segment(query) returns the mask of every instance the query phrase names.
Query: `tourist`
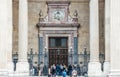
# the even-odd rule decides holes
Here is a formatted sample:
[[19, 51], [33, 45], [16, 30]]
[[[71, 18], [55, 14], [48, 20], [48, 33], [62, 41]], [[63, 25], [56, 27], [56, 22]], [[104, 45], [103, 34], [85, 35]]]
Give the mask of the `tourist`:
[[63, 76], [64, 77], [68, 76], [67, 75], [66, 70], [64, 70], [62, 74]]
[[60, 65], [58, 63], [56, 66], [56, 75], [60, 75]]
[[46, 76], [48, 72], [48, 69], [46, 65], [44, 65], [43, 70], [43, 75], [45, 75]]
[[39, 76], [42, 76], [43, 74], [43, 68], [44, 66], [42, 62], [41, 63], [38, 67], [39, 67]]
[[60, 64], [60, 75], [62, 75], [63, 69], [63, 64]]
[[51, 77], [51, 70], [49, 66], [48, 71], [48, 77]]
[[56, 67], [54, 63], [51, 68], [52, 77], [55, 77], [56, 75]]
[[72, 65], [69, 65], [68, 68], [68, 75], [70, 75], [71, 77], [72, 73]]
[[87, 73], [87, 67], [88, 66], [84, 65], [82, 71], [83, 69], [83, 75], [86, 75]]
[[81, 74], [81, 70], [79, 65], [77, 63], [77, 73], [80, 77]]
[[77, 77], [77, 73], [75, 65], [74, 68], [72, 72], [72, 77]]

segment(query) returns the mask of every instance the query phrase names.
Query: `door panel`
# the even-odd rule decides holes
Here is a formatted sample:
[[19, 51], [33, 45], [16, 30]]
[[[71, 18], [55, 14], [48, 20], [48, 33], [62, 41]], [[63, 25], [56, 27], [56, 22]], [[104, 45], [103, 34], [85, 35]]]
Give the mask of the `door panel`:
[[56, 63], [60, 64], [63, 64], [68, 65], [68, 38], [66, 37], [50, 37], [49, 40], [49, 66], [51, 66], [53, 64], [58, 64]]

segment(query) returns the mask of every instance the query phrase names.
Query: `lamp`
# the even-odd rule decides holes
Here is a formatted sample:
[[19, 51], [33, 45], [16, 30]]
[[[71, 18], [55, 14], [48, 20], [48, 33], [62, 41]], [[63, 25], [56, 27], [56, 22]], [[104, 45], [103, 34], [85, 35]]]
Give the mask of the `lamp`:
[[33, 65], [33, 49], [31, 47], [30, 53], [29, 55], [28, 53], [29, 57], [30, 69], [32, 69]]
[[47, 57], [47, 48], [45, 47], [44, 57]]
[[60, 53], [60, 49], [58, 47], [57, 52], [58, 56]]
[[18, 53], [16, 52], [17, 53], [13, 54], [13, 59], [14, 67], [14, 71], [16, 71], [16, 64], [18, 61]]
[[71, 64], [73, 64], [73, 60], [72, 62], [73, 58], [72, 60], [73, 55], [73, 51], [71, 46], [70, 50], [70, 54], [71, 60]]
[[70, 55], [72, 58], [73, 51], [72, 50], [72, 46], [70, 49]]
[[45, 47], [44, 56], [44, 64], [46, 67], [48, 63], [47, 62], [48, 58], [47, 60], [47, 47]]
[[87, 54], [86, 48], [87, 49], [85, 46], [84, 51], [84, 56], [88, 55]]

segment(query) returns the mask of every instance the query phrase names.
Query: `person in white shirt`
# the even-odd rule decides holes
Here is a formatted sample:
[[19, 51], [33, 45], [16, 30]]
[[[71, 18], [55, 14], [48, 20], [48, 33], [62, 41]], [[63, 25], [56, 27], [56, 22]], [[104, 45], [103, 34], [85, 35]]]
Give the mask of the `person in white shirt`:
[[72, 77], [77, 77], [77, 71], [74, 69], [72, 72]]

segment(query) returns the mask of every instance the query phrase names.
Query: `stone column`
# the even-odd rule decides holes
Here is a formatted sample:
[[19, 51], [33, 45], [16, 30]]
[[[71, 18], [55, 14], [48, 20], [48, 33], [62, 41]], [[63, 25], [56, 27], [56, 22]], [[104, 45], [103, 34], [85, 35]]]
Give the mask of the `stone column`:
[[0, 2], [0, 58], [1, 56], [0, 61], [0, 76], [2, 76], [3, 77], [8, 75], [9, 72], [10, 74], [11, 70], [13, 73], [13, 69], [12, 56], [12, 0], [2, 0], [4, 1]]
[[105, 0], [105, 56], [104, 69], [104, 75], [107, 76], [109, 72], [110, 66], [110, 0]]
[[19, 47], [18, 56], [17, 71], [19, 74], [20, 75], [28, 75], [29, 73], [29, 65], [27, 59], [28, 44], [28, 7], [27, 0], [19, 0], [19, 38], [18, 42], [19, 44], [18, 49]]
[[43, 63], [43, 37], [40, 36], [39, 39], [39, 61], [38, 59], [39, 64]]
[[8, 23], [7, 24], [8, 20], [8, 16], [7, 18], [8, 14], [7, 11], [8, 13], [8, 6], [7, 8], [8, 4], [7, 6], [7, 0], [2, 0], [4, 1], [0, 2], [0, 76], [3, 76], [7, 75], [7, 67], [6, 69], [7, 61], [7, 52], [6, 48], [7, 50], [6, 44], [7, 46], [7, 40], [8, 32], [7, 34], [8, 30], [7, 32], [8, 27], [7, 29]]
[[110, 0], [110, 67], [111, 65], [110, 69], [110, 73], [109, 77], [120, 77], [120, 0]]
[[73, 55], [74, 59], [74, 64], [78, 64], [78, 37], [74, 37], [74, 55], [73, 53], [74, 57]]
[[95, 76], [101, 76], [101, 65], [99, 61], [99, 16], [98, 12], [99, 8], [98, 9], [99, 4], [98, 6], [98, 0], [90, 0], [90, 7], [89, 5], [90, 9], [90, 61], [88, 65], [88, 75], [92, 77]]
[[13, 75], [14, 70], [13, 72], [14, 66], [12, 59], [12, 33], [13, 29], [12, 16], [12, 0], [7, 0], [8, 2], [8, 6], [7, 4], [8, 8], [7, 6], [8, 10], [7, 14], [8, 12], [7, 18], [8, 16], [8, 20], [7, 24], [8, 22], [7, 28], [7, 32], [6, 30], [8, 37], [7, 35], [7, 39], [6, 42], [7, 40], [7, 45], [4, 46], [9, 48], [6, 48], [7, 52], [7, 63], [8, 61], [7, 65], [7, 69], [10, 77], [10, 75]]

